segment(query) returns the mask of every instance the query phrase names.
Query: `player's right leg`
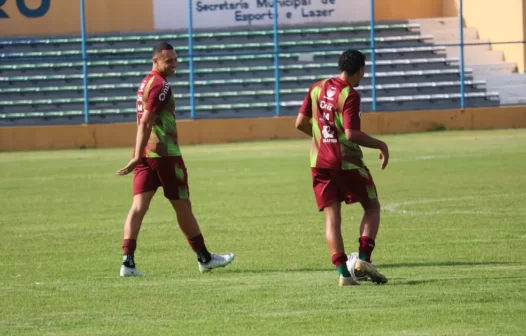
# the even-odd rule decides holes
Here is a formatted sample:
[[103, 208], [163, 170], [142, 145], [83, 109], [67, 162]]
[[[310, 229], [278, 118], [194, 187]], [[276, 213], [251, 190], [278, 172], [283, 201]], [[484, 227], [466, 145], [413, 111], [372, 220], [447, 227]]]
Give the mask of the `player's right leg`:
[[352, 277], [347, 267], [347, 256], [345, 252], [343, 238], [341, 232], [341, 197], [337, 189], [337, 185], [332, 180], [331, 172], [327, 169], [312, 168], [313, 188], [319, 212], [323, 211], [325, 216], [326, 242], [331, 256], [331, 260], [338, 272], [339, 276], [339, 285], [343, 286], [360, 285]]
[[371, 175], [367, 168], [344, 171], [341, 179], [342, 183], [341, 187], [346, 196], [346, 203], [349, 204], [360, 201], [364, 209], [364, 214], [361, 223], [360, 228], [359, 249], [358, 258], [352, 257], [348, 266], [351, 271], [353, 278], [363, 278], [367, 275], [374, 283], [386, 283], [388, 278], [381, 274], [371, 262], [371, 255], [375, 245], [375, 241], [380, 222], [380, 205], [378, 201], [377, 192]]
[[136, 167], [134, 171], [133, 192], [133, 202], [124, 225], [123, 241], [122, 245], [123, 251], [123, 260], [120, 271], [120, 276], [144, 276], [136, 267], [135, 258], [135, 252], [137, 245], [137, 240], [143, 220], [149, 208], [151, 201], [154, 196], [159, 183], [158, 177], [153, 168], [146, 163], [142, 163]]
[[120, 272], [120, 276], [144, 276], [141, 272], [137, 270], [134, 258], [134, 254], [137, 244], [137, 240], [143, 219], [147, 212], [151, 201], [156, 191], [145, 192], [134, 196], [132, 205], [130, 209], [124, 225], [123, 244], [122, 243], [123, 253], [123, 261]]

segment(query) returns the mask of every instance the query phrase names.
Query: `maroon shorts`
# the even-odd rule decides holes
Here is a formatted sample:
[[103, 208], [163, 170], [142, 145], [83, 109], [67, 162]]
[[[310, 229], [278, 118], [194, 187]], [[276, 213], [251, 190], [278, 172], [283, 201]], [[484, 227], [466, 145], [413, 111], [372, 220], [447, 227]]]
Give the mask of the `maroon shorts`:
[[134, 169], [133, 195], [154, 191], [159, 187], [162, 186], [166, 198], [172, 200], [189, 199], [188, 177], [186, 168], [182, 157], [143, 158], [141, 163]]
[[365, 203], [377, 199], [377, 191], [372, 177], [366, 166], [365, 168], [346, 170], [337, 170], [322, 168], [312, 168], [313, 189], [319, 211], [321, 211], [326, 207], [333, 203], [345, 201], [347, 205], [357, 202]]

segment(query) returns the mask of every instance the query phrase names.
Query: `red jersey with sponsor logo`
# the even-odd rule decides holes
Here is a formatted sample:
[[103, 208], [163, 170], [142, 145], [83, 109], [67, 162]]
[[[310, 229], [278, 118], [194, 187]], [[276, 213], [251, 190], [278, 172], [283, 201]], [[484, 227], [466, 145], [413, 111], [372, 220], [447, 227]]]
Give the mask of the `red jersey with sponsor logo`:
[[338, 78], [330, 78], [319, 81], [311, 87], [300, 108], [299, 113], [312, 118], [312, 130], [313, 135], [311, 151], [311, 167], [334, 169], [352, 169], [363, 167], [363, 153], [358, 145], [346, 139], [344, 129], [361, 130], [361, 120], [360, 95], [346, 82]]
[[175, 112], [175, 100], [169, 83], [156, 71], [151, 71], [142, 81], [137, 92], [137, 101], [136, 105], [137, 117], [137, 122], [139, 122], [145, 110], [156, 115], [155, 123], [144, 152], [142, 156], [151, 158], [181, 156], [181, 154], [177, 139], [177, 134]]

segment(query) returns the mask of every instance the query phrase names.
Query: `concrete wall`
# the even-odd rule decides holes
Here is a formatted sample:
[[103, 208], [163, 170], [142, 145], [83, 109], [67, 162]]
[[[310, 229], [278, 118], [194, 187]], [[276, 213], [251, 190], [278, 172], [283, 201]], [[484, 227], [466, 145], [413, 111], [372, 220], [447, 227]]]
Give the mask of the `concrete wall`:
[[[380, 134], [420, 132], [444, 128], [451, 129], [486, 129], [509, 128], [526, 128], [526, 106], [519, 107], [485, 108], [458, 110], [447, 110], [363, 113], [363, 130], [371, 134]], [[134, 147], [136, 128], [134, 123], [115, 124], [82, 125], [64, 126], [4, 127], [0, 128], [0, 151], [45, 150], [91, 148]], [[201, 120], [186, 120], [177, 122], [181, 144], [203, 144], [261, 140], [302, 138], [302, 134], [294, 128], [295, 117], [286, 117], [272, 118]]]

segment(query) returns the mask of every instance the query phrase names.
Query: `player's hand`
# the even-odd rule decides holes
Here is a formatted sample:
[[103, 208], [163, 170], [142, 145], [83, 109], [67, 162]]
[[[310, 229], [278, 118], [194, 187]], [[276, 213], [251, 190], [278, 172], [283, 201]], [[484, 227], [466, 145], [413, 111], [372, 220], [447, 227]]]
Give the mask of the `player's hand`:
[[117, 171], [117, 175], [122, 175], [120, 176], [126, 175], [134, 170], [136, 166], [140, 163], [141, 159], [142, 158], [133, 158], [127, 165], [127, 166]]
[[381, 165], [381, 169], [385, 169], [386, 165], [387, 166], [389, 159], [389, 150], [386, 144], [384, 147], [385, 148], [380, 149], [380, 152], [379, 157], [382, 161]]

